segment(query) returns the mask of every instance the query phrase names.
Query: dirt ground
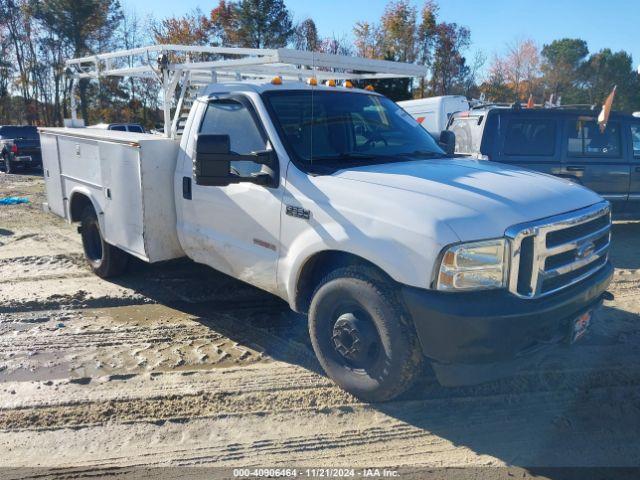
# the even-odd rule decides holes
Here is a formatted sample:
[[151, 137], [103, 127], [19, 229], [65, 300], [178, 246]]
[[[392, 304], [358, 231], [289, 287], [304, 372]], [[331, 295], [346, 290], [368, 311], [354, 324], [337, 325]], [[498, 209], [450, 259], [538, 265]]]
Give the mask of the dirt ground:
[[364, 404], [337, 388], [320, 371], [310, 347], [305, 318], [291, 313], [282, 301], [187, 260], [152, 267], [136, 262], [128, 275], [110, 283], [93, 276], [84, 263], [76, 227], [42, 211], [43, 183], [41, 176], [0, 174], [0, 195], [28, 195], [30, 205], [0, 206], [0, 467], [76, 467], [80, 473], [116, 471], [118, 467], [195, 466], [239, 467], [310, 466], [396, 467], [535, 466], [640, 466], [640, 224], [622, 223], [614, 225], [612, 259], [615, 265], [614, 301], [606, 302], [587, 337], [572, 348], [560, 347], [514, 377], [473, 387], [442, 388], [428, 370], [415, 388], [399, 400], [383, 404]]

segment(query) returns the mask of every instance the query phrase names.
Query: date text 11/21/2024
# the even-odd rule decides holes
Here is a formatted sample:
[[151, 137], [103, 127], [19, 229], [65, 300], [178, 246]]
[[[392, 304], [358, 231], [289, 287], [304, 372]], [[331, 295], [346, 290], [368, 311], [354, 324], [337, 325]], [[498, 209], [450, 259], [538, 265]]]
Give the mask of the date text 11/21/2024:
[[299, 477], [304, 478], [353, 478], [357, 477], [366, 478], [394, 478], [399, 476], [399, 472], [393, 469], [367, 468], [358, 469], [350, 468], [307, 468], [303, 469], [289, 468], [264, 468], [248, 469], [240, 468], [233, 470], [233, 476], [237, 478], [255, 478], [266, 477], [270, 478], [274, 477], [295, 478]]

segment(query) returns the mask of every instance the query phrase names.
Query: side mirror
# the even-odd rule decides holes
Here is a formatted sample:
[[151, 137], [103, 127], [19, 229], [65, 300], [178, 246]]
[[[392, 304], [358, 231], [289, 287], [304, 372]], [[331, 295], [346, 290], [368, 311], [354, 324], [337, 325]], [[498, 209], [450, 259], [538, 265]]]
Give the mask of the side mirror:
[[439, 142], [438, 142], [448, 155], [452, 155], [455, 153], [455, 149], [456, 139], [455, 134], [451, 131], [447, 130], [443, 130], [440, 134]]
[[[238, 155], [231, 152], [229, 135], [199, 134], [196, 138], [196, 147], [193, 171], [195, 184], [206, 186], [225, 186], [236, 183], [246, 182], [261, 185], [272, 185], [276, 182], [276, 173], [278, 169], [278, 159], [276, 153], [272, 150], [257, 151], [247, 155]], [[232, 174], [231, 161], [248, 161], [265, 166], [268, 173], [259, 173], [248, 177], [244, 177]]]
[[222, 135], [200, 134], [196, 137], [195, 157], [193, 169], [194, 179], [196, 184], [206, 186], [222, 186], [229, 185], [233, 179], [230, 173], [230, 164], [231, 160], [229, 135]]

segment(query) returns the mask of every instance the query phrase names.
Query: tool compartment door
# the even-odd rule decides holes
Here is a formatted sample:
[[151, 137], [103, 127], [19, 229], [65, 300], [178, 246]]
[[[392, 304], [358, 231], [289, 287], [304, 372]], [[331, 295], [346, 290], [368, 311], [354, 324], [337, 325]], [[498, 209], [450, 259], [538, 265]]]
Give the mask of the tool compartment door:
[[57, 136], [44, 133], [41, 136], [41, 148], [43, 163], [43, 170], [48, 206], [51, 212], [62, 217], [66, 217], [62, 180], [60, 174], [60, 162]]
[[143, 260], [148, 260], [145, 250], [143, 235], [143, 210], [141, 188], [140, 165], [140, 147], [108, 142], [100, 142], [100, 165], [102, 181], [102, 191], [104, 210], [104, 235], [107, 242]]

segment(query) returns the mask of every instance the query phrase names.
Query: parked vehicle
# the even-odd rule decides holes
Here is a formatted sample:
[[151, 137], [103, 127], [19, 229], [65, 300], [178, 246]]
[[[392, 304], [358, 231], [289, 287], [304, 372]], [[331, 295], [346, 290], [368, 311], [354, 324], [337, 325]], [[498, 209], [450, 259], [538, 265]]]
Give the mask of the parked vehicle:
[[399, 105], [412, 116], [430, 133], [436, 138], [439, 138], [441, 131], [446, 130], [451, 115], [455, 113], [469, 110], [470, 105], [466, 97], [458, 95], [448, 95], [398, 102]]
[[611, 202], [615, 216], [640, 219], [640, 119], [627, 114], [612, 112], [606, 130], [602, 133], [597, 122], [598, 111], [564, 108], [530, 109], [487, 106], [453, 115], [448, 127], [456, 136], [456, 152], [478, 156], [494, 161], [524, 167], [571, 180], [593, 190]]
[[0, 126], [0, 155], [6, 173], [13, 173], [18, 167], [23, 168], [42, 168], [42, 161], [40, 145], [40, 139], [36, 126], [15, 126], [7, 125], [5, 126]]
[[139, 133], [146, 133], [144, 128], [141, 124], [135, 123], [102, 123], [100, 124], [92, 125], [86, 128], [109, 130], [116, 131], [123, 131]]
[[[594, 192], [573, 183], [512, 166], [469, 159], [448, 158], [428, 133], [398, 105], [373, 91], [317, 84], [336, 73], [310, 70], [313, 65], [340, 65], [344, 75], [424, 75], [418, 66], [286, 50], [265, 50], [265, 63], [260, 65], [254, 49], [238, 49], [236, 55], [254, 55], [235, 76], [281, 71], [283, 76], [309, 76], [308, 83], [283, 79], [208, 84], [194, 101], [182, 135], [169, 138], [124, 132], [46, 128], [42, 130], [48, 210], [73, 222], [79, 222], [86, 259], [97, 276], [108, 277], [124, 273], [129, 255], [151, 263], [185, 256], [286, 299], [293, 311], [308, 314], [311, 343], [325, 372], [341, 387], [365, 400], [385, 401], [406, 391], [421, 373], [423, 363], [430, 360], [441, 380], [456, 365], [492, 365], [582, 337], [606, 293], [613, 269], [607, 258], [610, 230], [609, 204]], [[215, 61], [216, 68], [237, 70], [241, 61]], [[149, 47], [146, 58], [168, 47]], [[171, 71], [164, 71], [167, 85], [171, 85]], [[310, 66], [291, 73], [292, 65]], [[201, 47], [210, 53], [220, 52], [214, 47]]]

